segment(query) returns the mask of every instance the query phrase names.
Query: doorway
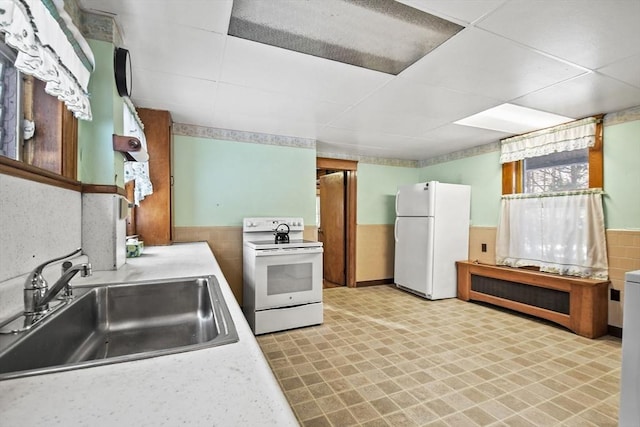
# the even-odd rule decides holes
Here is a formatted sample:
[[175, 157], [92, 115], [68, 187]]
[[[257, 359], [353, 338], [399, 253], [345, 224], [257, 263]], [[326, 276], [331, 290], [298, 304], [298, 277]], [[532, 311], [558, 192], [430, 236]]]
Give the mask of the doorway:
[[323, 242], [324, 251], [323, 256], [323, 276], [325, 287], [345, 286], [356, 287], [355, 272], [356, 207], [356, 176], [357, 162], [335, 159], [317, 158], [317, 166], [316, 170], [317, 178], [316, 193], [319, 206], [318, 213], [318, 240]]

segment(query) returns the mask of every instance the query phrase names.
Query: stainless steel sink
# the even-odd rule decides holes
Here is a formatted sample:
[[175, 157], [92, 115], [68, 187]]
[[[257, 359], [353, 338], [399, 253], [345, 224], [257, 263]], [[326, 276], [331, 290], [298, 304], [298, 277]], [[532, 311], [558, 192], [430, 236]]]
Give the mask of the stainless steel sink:
[[[76, 298], [54, 312], [26, 332], [0, 335], [0, 379], [5, 379], [128, 361], [193, 350], [236, 342], [239, 338], [215, 276], [132, 283], [105, 285], [88, 288], [74, 288]], [[17, 315], [14, 322], [21, 320]]]

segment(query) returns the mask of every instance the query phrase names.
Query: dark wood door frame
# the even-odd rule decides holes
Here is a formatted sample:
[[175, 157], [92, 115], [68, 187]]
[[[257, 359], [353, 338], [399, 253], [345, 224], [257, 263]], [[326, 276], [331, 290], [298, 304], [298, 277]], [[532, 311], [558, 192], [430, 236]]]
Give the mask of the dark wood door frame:
[[346, 172], [346, 202], [345, 206], [346, 210], [346, 264], [346, 283], [348, 287], [356, 287], [356, 216], [357, 194], [357, 161], [317, 157], [316, 169], [329, 169]]

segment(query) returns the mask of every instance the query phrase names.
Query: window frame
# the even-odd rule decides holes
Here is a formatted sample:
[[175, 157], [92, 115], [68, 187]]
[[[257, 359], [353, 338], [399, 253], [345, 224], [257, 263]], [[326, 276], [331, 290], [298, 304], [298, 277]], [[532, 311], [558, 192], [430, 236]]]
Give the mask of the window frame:
[[[588, 188], [603, 188], [603, 119], [604, 115], [596, 115], [596, 138], [595, 145], [589, 148], [589, 184]], [[523, 194], [523, 186], [524, 160], [502, 163], [502, 195], [513, 194]]]
[[[56, 141], [47, 141], [53, 143], [41, 149], [55, 147], [56, 158], [55, 163], [55, 170], [40, 167], [28, 163], [25, 158], [23, 136], [19, 135], [18, 160], [0, 155], [0, 174], [12, 176], [76, 191], [82, 191], [82, 184], [77, 180], [78, 146], [77, 132], [78, 128], [78, 121], [66, 107], [63, 102], [50, 95], [44, 93], [44, 83], [19, 71], [18, 75], [20, 91], [20, 99], [17, 107], [20, 123], [27, 113], [32, 117], [34, 113], [44, 114], [46, 118], [37, 123], [38, 129], [46, 135], [41, 138], [48, 138], [55, 137]], [[39, 93], [35, 96], [34, 86], [38, 86]], [[44, 152], [36, 151], [35, 157]]]

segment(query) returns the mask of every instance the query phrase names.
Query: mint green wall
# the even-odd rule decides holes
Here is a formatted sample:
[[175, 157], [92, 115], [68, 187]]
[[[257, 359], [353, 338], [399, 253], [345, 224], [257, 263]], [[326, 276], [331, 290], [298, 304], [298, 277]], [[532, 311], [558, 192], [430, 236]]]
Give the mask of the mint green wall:
[[241, 226], [243, 217], [262, 216], [301, 216], [307, 225], [315, 224], [315, 150], [307, 149], [227, 141], [174, 135], [174, 226]]
[[604, 186], [605, 194], [604, 201], [606, 228], [613, 229], [640, 229], [640, 120], [604, 127]]
[[88, 184], [115, 185], [124, 186], [123, 179], [123, 165], [124, 159], [122, 155], [113, 151], [112, 144], [112, 133], [121, 134], [123, 126], [122, 117], [123, 102], [116, 91], [113, 74], [113, 44], [106, 42], [88, 39], [89, 44], [94, 54], [96, 66], [89, 83], [89, 89], [93, 120], [89, 121], [80, 120], [78, 124], [78, 141], [79, 153], [78, 180]]
[[[124, 128], [124, 108], [127, 108], [122, 99], [117, 93], [117, 89], [114, 89], [114, 95], [115, 97], [113, 107], [113, 133], [117, 135], [125, 135]], [[114, 184], [119, 187], [124, 188], [124, 165], [125, 159], [124, 155], [118, 152], [114, 152], [113, 167], [115, 178]], [[110, 139], [110, 145], [112, 148], [112, 143]]]
[[425, 167], [420, 169], [419, 178], [420, 182], [433, 180], [456, 184], [471, 185], [471, 220], [473, 226], [497, 226], [499, 214], [502, 180], [501, 166], [499, 162], [499, 151], [488, 153]]
[[359, 163], [357, 171], [357, 224], [393, 224], [395, 220], [395, 197], [398, 186], [418, 182], [418, 168], [387, 166]]

